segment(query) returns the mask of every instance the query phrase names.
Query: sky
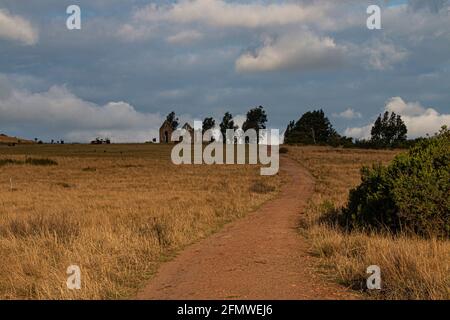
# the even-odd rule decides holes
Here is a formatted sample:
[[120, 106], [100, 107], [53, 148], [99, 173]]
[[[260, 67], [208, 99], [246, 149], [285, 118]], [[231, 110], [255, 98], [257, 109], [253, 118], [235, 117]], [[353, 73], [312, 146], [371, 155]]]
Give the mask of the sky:
[[[408, 127], [410, 138], [432, 134], [445, 124], [450, 125], [450, 0], [345, 0], [337, 1], [315, 0], [279, 1], [184, 0], [168, 1], [120, 0], [0, 0], [0, 132], [20, 137], [85, 142], [98, 137], [109, 137], [114, 142], [142, 142], [158, 137], [159, 126], [170, 111], [175, 111], [183, 122], [213, 116], [218, 123], [226, 111], [231, 112], [241, 124], [249, 108], [263, 105], [268, 115], [268, 127], [284, 130], [290, 120], [298, 120], [303, 112], [322, 108], [340, 134], [357, 138], [368, 138], [374, 119], [384, 111], [393, 111], [401, 115]], [[373, 4], [381, 6], [382, 30], [369, 30], [366, 25], [368, 6]], [[81, 30], [68, 30], [66, 8], [73, 3], [81, 7]]]

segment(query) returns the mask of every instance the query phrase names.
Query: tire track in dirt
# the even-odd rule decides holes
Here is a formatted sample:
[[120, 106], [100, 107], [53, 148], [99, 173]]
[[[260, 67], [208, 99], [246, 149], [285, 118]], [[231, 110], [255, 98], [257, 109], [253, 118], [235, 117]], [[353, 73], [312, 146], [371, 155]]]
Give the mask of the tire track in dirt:
[[327, 282], [314, 271], [314, 258], [308, 252], [308, 244], [298, 232], [297, 227], [299, 219], [314, 189], [314, 180], [307, 170], [301, 167], [293, 160], [283, 157], [281, 161], [283, 174], [290, 176], [290, 181], [283, 186], [278, 197], [268, 202], [244, 218], [227, 225], [219, 232], [188, 247], [171, 261], [162, 264], [154, 278], [138, 294], [138, 299], [262, 299], [274, 300], [281, 299], [355, 299], [356, 295], [336, 284]]

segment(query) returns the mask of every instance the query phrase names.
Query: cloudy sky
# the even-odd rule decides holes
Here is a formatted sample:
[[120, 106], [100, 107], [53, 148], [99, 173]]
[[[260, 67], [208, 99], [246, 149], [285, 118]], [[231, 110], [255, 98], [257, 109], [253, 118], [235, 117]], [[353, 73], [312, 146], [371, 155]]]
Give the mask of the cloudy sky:
[[[366, 137], [376, 116], [385, 110], [400, 112], [408, 126], [410, 138], [436, 132], [442, 124], [450, 124], [450, 0], [370, 0], [345, 0], [337, 1], [315, 0], [280, 1], [183, 0], [169, 1], [119, 0], [0, 0], [0, 132], [29, 138], [62, 139], [69, 141], [87, 141], [98, 136], [109, 136], [115, 141], [145, 141], [157, 136], [159, 126], [166, 114], [174, 109], [186, 121], [212, 116], [219, 120], [226, 110], [241, 118], [250, 107], [263, 105], [269, 114], [269, 127], [284, 129], [290, 120], [297, 119], [308, 110], [323, 108], [340, 133], [357, 138]], [[82, 13], [82, 30], [66, 29], [66, 8], [72, 4], [80, 5]], [[382, 8], [382, 30], [367, 30], [367, 6], [376, 3]]]

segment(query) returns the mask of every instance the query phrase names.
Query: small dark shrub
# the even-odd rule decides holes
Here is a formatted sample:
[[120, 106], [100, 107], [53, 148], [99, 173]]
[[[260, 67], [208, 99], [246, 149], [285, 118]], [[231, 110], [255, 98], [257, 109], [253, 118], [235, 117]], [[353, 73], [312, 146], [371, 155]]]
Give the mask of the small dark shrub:
[[17, 160], [11, 159], [0, 159], [0, 167], [5, 165], [12, 164], [22, 164], [22, 162]]
[[63, 182], [59, 183], [56, 183], [56, 185], [61, 187], [64, 188], [72, 188], [72, 184], [71, 186], [70, 184]]
[[250, 191], [254, 193], [263, 194], [270, 193], [274, 191], [275, 191], [275, 187], [268, 185], [265, 183], [261, 181], [255, 181], [250, 188]]
[[57, 165], [58, 163], [54, 160], [46, 158], [26, 158], [25, 163], [26, 164], [34, 165], [39, 166], [46, 166]]
[[444, 127], [439, 134], [433, 137], [420, 141], [405, 154], [398, 155], [389, 166], [376, 165], [371, 168], [366, 167], [362, 168], [362, 183], [350, 192], [348, 207], [344, 208], [340, 223], [350, 229], [362, 227], [362, 228], [379, 230], [386, 229], [395, 232], [410, 232], [424, 236], [450, 237], [450, 131]]

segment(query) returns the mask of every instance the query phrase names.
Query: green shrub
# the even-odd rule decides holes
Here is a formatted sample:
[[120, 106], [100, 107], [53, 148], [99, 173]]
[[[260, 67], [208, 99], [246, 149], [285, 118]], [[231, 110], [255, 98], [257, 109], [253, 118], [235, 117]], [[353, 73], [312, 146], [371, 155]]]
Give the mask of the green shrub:
[[411, 232], [424, 236], [450, 237], [450, 131], [445, 127], [435, 136], [421, 141], [411, 148], [408, 153], [397, 156], [389, 166], [375, 165], [371, 168], [363, 167], [361, 171], [362, 177], [362, 183], [350, 192], [348, 207], [343, 209], [340, 223], [350, 229], [357, 228], [363, 228], [379, 230], [386, 229], [395, 232]]

